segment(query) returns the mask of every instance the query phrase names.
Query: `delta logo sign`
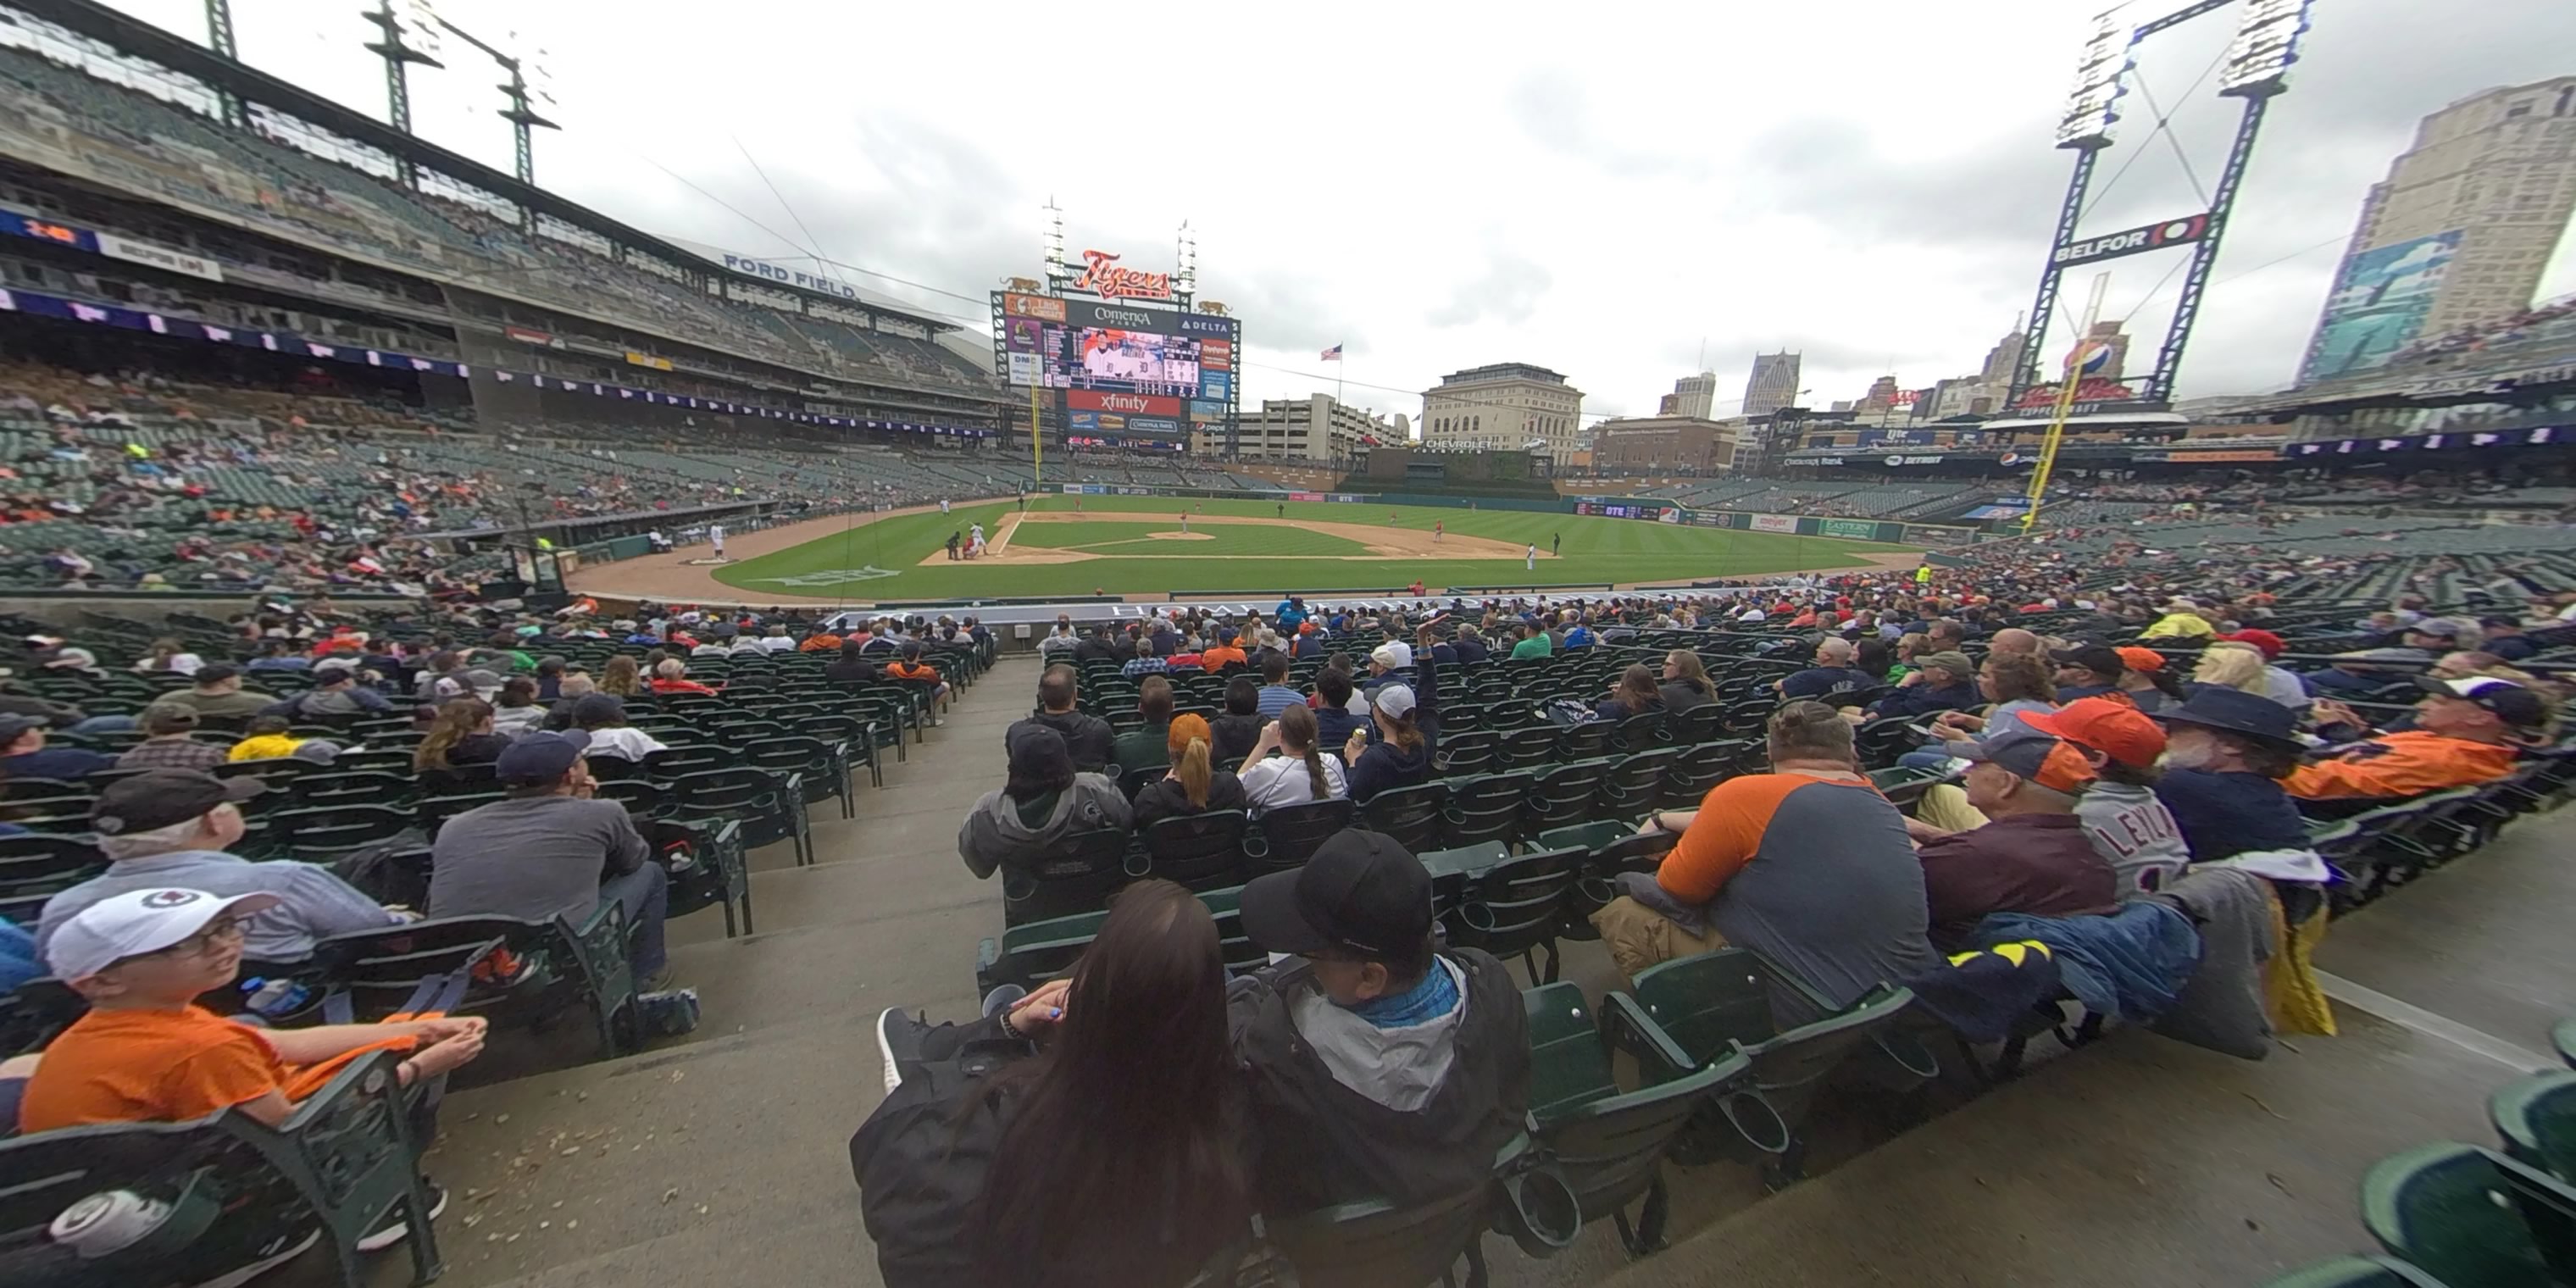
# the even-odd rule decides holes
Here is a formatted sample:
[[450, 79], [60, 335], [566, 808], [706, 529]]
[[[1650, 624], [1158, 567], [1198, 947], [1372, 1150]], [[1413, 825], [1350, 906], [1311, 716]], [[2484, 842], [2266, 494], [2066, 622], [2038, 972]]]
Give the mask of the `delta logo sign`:
[[1146, 272], [1116, 266], [1120, 255], [1095, 249], [1088, 249], [1082, 252], [1087, 267], [1070, 283], [1070, 289], [1092, 293], [1105, 299], [1128, 298], [1168, 300], [1173, 297], [1168, 274]]

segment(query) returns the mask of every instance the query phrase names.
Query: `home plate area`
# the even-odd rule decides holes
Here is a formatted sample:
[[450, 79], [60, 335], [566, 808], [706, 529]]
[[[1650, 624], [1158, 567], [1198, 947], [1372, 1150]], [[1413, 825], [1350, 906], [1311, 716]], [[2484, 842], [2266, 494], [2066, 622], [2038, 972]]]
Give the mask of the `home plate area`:
[[[1004, 516], [988, 539], [986, 552], [972, 562], [1008, 565], [1067, 564], [1109, 558], [1337, 558], [1358, 561], [1417, 560], [1423, 558], [1520, 560], [1525, 547], [1495, 539], [1369, 524], [1198, 514], [1184, 516], [1117, 511], [1095, 513], [1040, 511]], [[919, 561], [924, 566], [949, 562], [943, 547]]]

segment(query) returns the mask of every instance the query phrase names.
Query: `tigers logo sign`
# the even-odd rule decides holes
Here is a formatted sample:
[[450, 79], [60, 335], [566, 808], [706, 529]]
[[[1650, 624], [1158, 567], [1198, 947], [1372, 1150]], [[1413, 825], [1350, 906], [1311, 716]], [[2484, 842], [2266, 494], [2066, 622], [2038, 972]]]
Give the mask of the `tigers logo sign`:
[[1069, 289], [1093, 293], [1105, 298], [1172, 299], [1168, 274], [1146, 272], [1116, 266], [1120, 255], [1093, 249], [1082, 251], [1087, 266], [1070, 284]]

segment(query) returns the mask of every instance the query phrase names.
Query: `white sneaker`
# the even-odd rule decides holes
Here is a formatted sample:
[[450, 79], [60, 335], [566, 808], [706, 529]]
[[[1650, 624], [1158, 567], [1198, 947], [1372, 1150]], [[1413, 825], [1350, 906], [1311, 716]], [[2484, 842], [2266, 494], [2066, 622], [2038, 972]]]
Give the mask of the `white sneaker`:
[[300, 1236], [284, 1236], [282, 1245], [271, 1245], [279, 1250], [262, 1254], [259, 1259], [211, 1279], [200, 1281], [194, 1288], [236, 1288], [300, 1256], [318, 1242], [321, 1232], [318, 1225], [304, 1230]]

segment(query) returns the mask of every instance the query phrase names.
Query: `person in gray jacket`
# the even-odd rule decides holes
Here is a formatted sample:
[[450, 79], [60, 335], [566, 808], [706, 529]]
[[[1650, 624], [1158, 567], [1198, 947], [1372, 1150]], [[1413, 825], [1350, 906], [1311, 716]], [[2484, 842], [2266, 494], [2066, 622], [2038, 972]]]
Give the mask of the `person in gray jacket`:
[[981, 796], [961, 826], [958, 838], [959, 855], [977, 878], [989, 878], [998, 870], [1020, 870], [1035, 865], [1066, 837], [1080, 831], [1109, 827], [1125, 830], [1132, 825], [1130, 803], [1112, 779], [1098, 773], [1077, 773], [1065, 738], [1053, 728], [1025, 720], [1011, 727], [1007, 738], [1008, 776], [1004, 787]]

